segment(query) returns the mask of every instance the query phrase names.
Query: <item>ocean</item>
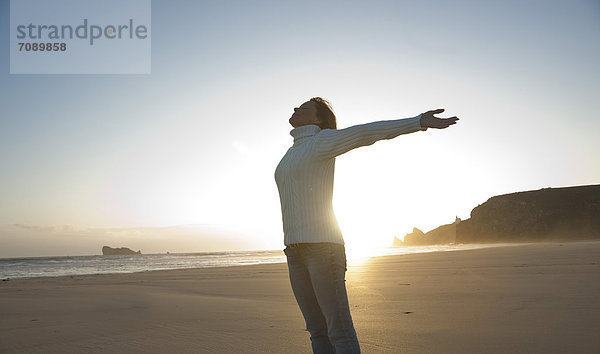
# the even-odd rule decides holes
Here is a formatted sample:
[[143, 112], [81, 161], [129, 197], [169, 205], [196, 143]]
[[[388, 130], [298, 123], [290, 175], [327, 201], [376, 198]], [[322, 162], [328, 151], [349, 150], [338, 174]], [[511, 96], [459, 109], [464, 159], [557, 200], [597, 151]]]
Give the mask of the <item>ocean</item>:
[[[127, 273], [160, 270], [194, 268], [224, 267], [255, 264], [278, 263], [286, 263], [286, 257], [281, 248], [280, 250], [207, 252], [190, 253], [152, 254], [111, 256], [100, 255], [80, 256], [27, 257], [17, 258], [0, 258], [0, 279], [67, 276], [94, 274]], [[361, 250], [360, 255], [347, 248], [347, 258], [349, 266], [360, 263], [366, 258], [375, 256], [459, 250], [488, 247], [500, 245], [468, 245], [461, 245], [393, 247], [374, 248], [367, 251]]]

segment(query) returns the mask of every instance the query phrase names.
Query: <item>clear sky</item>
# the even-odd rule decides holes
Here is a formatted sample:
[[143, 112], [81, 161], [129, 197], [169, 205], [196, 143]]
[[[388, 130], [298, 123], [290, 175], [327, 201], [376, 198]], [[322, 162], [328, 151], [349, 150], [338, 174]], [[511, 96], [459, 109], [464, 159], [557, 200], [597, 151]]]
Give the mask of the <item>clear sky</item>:
[[284, 249], [279, 198], [273, 175], [277, 163], [291, 144], [289, 118], [294, 108], [315, 95], [331, 100], [340, 128], [371, 121], [412, 117], [430, 109], [445, 108], [442, 117], [457, 115], [461, 121], [447, 129], [419, 132], [359, 148], [337, 158], [333, 207], [349, 248], [390, 242], [417, 227], [426, 232], [457, 217], [468, 218], [471, 209], [495, 195], [524, 190], [600, 183], [600, 69], [600, 2], [591, 1], [152, 1], [152, 73], [148, 75], [9, 75], [9, 0], [0, 0], [0, 257], [98, 254], [104, 244], [141, 249], [143, 253], [182, 252], [233, 249]]

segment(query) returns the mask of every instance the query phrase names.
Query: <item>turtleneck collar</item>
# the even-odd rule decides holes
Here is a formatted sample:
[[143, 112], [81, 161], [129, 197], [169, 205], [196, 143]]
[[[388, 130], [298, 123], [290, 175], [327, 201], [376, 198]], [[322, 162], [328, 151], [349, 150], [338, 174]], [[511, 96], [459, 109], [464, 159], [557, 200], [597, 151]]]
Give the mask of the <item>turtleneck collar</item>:
[[319, 126], [312, 124], [308, 124], [306, 125], [300, 126], [295, 128], [290, 131], [290, 135], [294, 137], [294, 143], [299, 140], [303, 138], [317, 134], [321, 129]]

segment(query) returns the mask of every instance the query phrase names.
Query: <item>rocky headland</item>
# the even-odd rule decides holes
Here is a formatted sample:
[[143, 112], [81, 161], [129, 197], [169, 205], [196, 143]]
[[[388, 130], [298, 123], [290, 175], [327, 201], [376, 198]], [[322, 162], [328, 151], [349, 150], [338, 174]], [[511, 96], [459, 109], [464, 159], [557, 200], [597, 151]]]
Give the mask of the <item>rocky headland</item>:
[[394, 246], [447, 244], [458, 243], [502, 243], [548, 241], [560, 241], [600, 239], [600, 185], [581, 186], [554, 188], [544, 188], [539, 190], [519, 192], [491, 197], [484, 203], [479, 205], [472, 210], [468, 220], [457, 219], [454, 223], [441, 226], [425, 234], [415, 227], [412, 233], [407, 234], [402, 242], [398, 237], [394, 239]]

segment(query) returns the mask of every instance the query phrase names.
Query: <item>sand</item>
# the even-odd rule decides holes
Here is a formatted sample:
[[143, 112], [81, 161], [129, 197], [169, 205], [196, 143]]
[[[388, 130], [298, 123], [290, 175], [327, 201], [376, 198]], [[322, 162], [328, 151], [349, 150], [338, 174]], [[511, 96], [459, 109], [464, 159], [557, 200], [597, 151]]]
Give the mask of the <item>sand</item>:
[[[537, 244], [371, 258], [348, 268], [346, 282], [356, 329], [363, 353], [395, 352], [412, 353], [596, 353], [600, 351], [600, 242], [584, 242]], [[0, 282], [0, 352], [69, 352], [242, 353], [311, 353], [309, 336], [291, 290], [286, 263], [223, 268], [158, 271], [140, 273], [27, 279], [16, 279]]]

